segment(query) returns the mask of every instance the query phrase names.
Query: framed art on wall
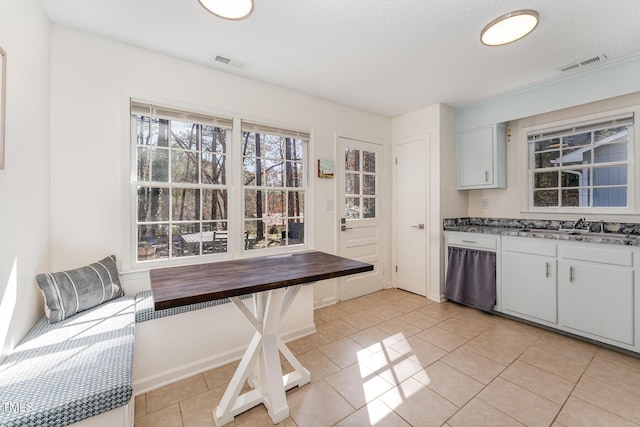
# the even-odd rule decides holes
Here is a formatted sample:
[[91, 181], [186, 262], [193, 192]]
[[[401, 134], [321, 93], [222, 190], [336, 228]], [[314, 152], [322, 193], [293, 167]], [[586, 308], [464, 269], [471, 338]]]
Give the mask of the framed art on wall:
[[6, 117], [5, 108], [6, 104], [5, 100], [6, 94], [6, 54], [4, 50], [0, 47], [0, 170], [3, 170], [5, 167], [4, 161], [5, 147], [5, 115]]
[[333, 178], [334, 174], [334, 164], [333, 160], [318, 160], [318, 177], [323, 178]]

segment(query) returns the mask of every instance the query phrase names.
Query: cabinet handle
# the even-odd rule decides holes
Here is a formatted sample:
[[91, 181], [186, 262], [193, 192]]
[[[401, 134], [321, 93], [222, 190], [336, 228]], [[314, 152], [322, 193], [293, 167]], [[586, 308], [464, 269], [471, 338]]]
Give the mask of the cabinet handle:
[[550, 276], [550, 265], [547, 261], [546, 266], [546, 278], [549, 278]]
[[485, 170], [485, 182], [489, 182], [489, 174], [488, 170]]
[[478, 242], [474, 241], [466, 240], [462, 240], [463, 244], [464, 243], [476, 244]]
[[574, 278], [574, 268], [575, 267], [571, 266], [569, 268], [569, 282], [573, 282]]

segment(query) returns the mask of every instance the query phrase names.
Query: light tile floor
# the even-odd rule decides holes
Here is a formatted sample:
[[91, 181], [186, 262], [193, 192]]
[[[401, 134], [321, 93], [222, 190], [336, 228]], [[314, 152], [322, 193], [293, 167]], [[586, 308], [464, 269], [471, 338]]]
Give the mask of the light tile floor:
[[[640, 426], [640, 360], [578, 340], [448, 302], [438, 304], [408, 292], [390, 289], [316, 310], [314, 314], [318, 333], [289, 343], [289, 348], [311, 373], [313, 382], [287, 392], [290, 414], [279, 426], [338, 426], [447, 426], [451, 427], [542, 426], [565, 427], [580, 426]], [[172, 427], [213, 426], [212, 409], [217, 405], [236, 366], [235, 362], [136, 397], [136, 427]], [[234, 418], [230, 426], [273, 426], [262, 404]], [[292, 370], [286, 361], [283, 370]]]

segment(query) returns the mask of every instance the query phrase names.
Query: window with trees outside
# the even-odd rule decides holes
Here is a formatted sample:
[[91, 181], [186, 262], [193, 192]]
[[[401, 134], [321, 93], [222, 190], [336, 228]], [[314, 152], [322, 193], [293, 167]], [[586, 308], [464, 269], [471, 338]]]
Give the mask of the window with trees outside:
[[203, 256], [227, 251], [228, 223], [227, 149], [231, 135], [232, 119], [208, 117], [132, 101], [131, 108], [132, 143], [135, 149], [132, 176], [137, 247], [136, 261]]
[[534, 208], [602, 209], [609, 208], [628, 208], [633, 188], [633, 114], [623, 116], [601, 119], [595, 122], [583, 123], [551, 129], [528, 132], [530, 206]]
[[243, 229], [245, 236], [245, 249], [252, 250], [283, 246], [302, 245], [305, 241], [305, 155], [310, 134], [284, 129], [278, 129], [254, 123], [242, 122], [242, 156], [243, 166], [242, 173], [244, 197], [244, 216]]
[[377, 201], [376, 182], [376, 153], [352, 148], [345, 148], [345, 212], [344, 214], [346, 219], [359, 219], [376, 218], [376, 205]]

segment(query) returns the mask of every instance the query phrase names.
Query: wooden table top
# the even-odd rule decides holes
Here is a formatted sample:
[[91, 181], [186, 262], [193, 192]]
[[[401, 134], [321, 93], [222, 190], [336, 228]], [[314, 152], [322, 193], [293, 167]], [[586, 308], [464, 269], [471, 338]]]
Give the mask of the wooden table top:
[[265, 291], [289, 286], [314, 282], [373, 270], [373, 265], [317, 251], [280, 256], [262, 257], [193, 265], [153, 269], [149, 272], [155, 310], [175, 307], [218, 299]]

